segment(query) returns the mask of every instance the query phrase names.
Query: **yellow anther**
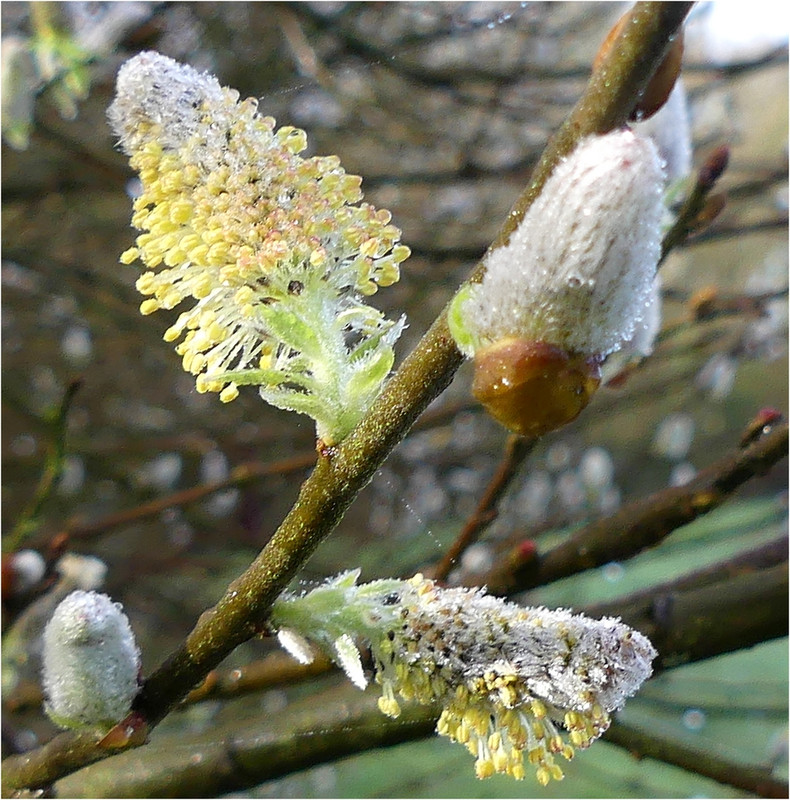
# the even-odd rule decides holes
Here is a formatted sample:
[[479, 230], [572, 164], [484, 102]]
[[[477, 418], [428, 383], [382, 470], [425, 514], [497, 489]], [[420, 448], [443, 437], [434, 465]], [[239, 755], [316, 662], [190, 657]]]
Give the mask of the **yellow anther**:
[[380, 243], [377, 239], [371, 238], [361, 244], [359, 250], [361, 255], [372, 258], [376, 256], [378, 252]]
[[172, 309], [181, 302], [182, 298], [181, 294], [177, 289], [164, 294], [160, 301], [161, 307], [168, 310]]
[[496, 773], [505, 773], [509, 771], [509, 760], [504, 750], [495, 750], [492, 754], [492, 762]]
[[551, 773], [549, 769], [544, 766], [539, 766], [536, 772], [536, 776], [538, 781], [542, 786], [546, 786], [550, 782], [551, 778]]
[[152, 294], [156, 289], [157, 279], [155, 274], [151, 272], [147, 272], [139, 277], [136, 282], [136, 289], [142, 294]]
[[550, 752], [555, 753], [561, 753], [564, 747], [564, 743], [562, 739], [559, 735], [555, 735], [550, 738], [548, 742], [548, 748]]
[[530, 704], [530, 709], [532, 713], [537, 719], [541, 719], [545, 718], [547, 714], [547, 710], [545, 706], [541, 701], [537, 699], [533, 699]]
[[542, 746], [538, 746], [528, 751], [527, 757], [529, 762], [534, 765], [542, 764], [545, 760], [546, 752]]
[[571, 742], [574, 746], [584, 748], [587, 744], [589, 740], [585, 733], [579, 730], [571, 730], [569, 733], [569, 738]]
[[195, 299], [202, 299], [208, 296], [214, 288], [211, 278], [208, 276], [203, 276], [202, 278], [194, 283], [192, 287], [192, 294]]
[[158, 300], [152, 298], [144, 301], [140, 306], [140, 313], [143, 315], [148, 315], [154, 312], [160, 308], [160, 305]]
[[139, 251], [136, 247], [132, 247], [123, 252], [120, 257], [120, 262], [126, 265], [132, 264], [136, 260], [140, 257]]
[[182, 332], [183, 328], [177, 325], [173, 325], [166, 330], [163, 336], [164, 341], [168, 342], [172, 342], [178, 339]]
[[193, 207], [191, 202], [182, 199], [171, 203], [170, 206], [170, 220], [175, 223], [180, 224], [187, 222], [192, 214]]
[[186, 262], [186, 253], [179, 247], [175, 247], [170, 249], [165, 253], [164, 260], [165, 265], [169, 267], [175, 267]]
[[492, 776], [495, 772], [495, 768], [491, 759], [478, 759], [475, 765], [476, 776], [480, 779], [484, 779]]
[[471, 731], [468, 724], [463, 720], [457, 727], [455, 732], [455, 736], [458, 741], [463, 744], [466, 744], [470, 741]]

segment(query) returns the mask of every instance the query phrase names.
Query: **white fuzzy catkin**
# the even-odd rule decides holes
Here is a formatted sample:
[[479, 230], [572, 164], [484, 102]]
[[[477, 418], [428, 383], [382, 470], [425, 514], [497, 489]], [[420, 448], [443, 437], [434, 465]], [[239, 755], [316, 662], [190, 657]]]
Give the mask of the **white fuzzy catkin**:
[[571, 154], [559, 163], [506, 245], [492, 251], [485, 259], [486, 273], [481, 283], [472, 285], [460, 313], [470, 341], [460, 344], [467, 355], [507, 337], [547, 342], [574, 354], [605, 357], [631, 338], [648, 309], [661, 246], [663, 168], [653, 141], [626, 129], [584, 139]]
[[659, 154], [663, 161], [667, 179], [670, 182], [684, 178], [692, 171], [692, 140], [687, 99], [683, 81], [678, 79], [665, 104], [649, 119], [635, 124], [639, 133], [650, 137], [656, 144]]
[[[586, 749], [608, 728], [611, 717], [650, 675], [656, 651], [646, 637], [614, 618], [593, 619], [565, 610], [521, 607], [475, 589], [439, 587], [419, 574], [409, 581], [388, 579], [357, 585], [359, 569], [339, 575], [301, 596], [284, 595], [274, 604], [271, 619], [287, 649], [302, 662], [305, 638], [328, 652], [360, 689], [367, 684], [356, 642], [368, 641], [373, 663], [374, 681], [381, 686], [380, 711], [394, 718], [400, 714], [400, 699], [443, 706], [436, 731], [465, 745], [476, 758], [476, 774], [482, 778], [499, 772], [521, 780], [532, 766], [540, 784], [563, 776], [554, 756], [571, 759], [575, 748]], [[294, 654], [293, 641], [301, 643]]]
[[58, 606], [43, 633], [43, 685], [46, 698], [45, 709], [52, 720], [61, 727], [72, 728], [91, 726], [109, 728], [127, 715], [139, 687], [140, 654], [127, 618], [123, 613], [121, 605], [113, 602], [108, 596], [94, 592], [73, 591]]

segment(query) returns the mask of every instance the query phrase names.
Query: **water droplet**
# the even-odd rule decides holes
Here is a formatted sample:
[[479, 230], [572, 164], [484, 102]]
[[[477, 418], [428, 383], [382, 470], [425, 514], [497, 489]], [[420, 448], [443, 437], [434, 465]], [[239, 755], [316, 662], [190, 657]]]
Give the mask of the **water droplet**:
[[682, 722], [685, 728], [692, 731], [698, 731], [703, 729], [707, 722], [705, 713], [701, 709], [695, 708], [690, 708], [683, 713]]

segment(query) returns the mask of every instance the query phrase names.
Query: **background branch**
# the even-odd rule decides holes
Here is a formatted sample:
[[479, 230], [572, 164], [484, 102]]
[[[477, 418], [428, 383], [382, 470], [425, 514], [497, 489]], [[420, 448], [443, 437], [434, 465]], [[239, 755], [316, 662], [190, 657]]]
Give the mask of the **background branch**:
[[745, 481], [763, 473], [787, 455], [788, 441], [788, 423], [767, 424], [763, 433], [755, 440], [701, 471], [686, 485], [667, 489], [626, 505], [614, 514], [597, 520], [570, 534], [564, 542], [543, 554], [538, 554], [531, 539], [519, 545], [488, 574], [476, 577], [497, 594], [507, 594], [545, 585], [564, 577], [614, 561], [633, 557], [647, 548], [655, 546], [679, 527], [716, 508]]

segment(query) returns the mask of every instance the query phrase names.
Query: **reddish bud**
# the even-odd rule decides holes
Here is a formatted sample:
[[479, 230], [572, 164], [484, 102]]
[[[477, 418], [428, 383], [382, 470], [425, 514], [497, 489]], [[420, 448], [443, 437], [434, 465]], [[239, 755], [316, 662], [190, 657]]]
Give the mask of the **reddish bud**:
[[[659, 110], [667, 100], [681, 71], [683, 52], [683, 35], [681, 30], [672, 41], [663, 60], [639, 97], [630, 117], [633, 120], [643, 120], [649, 118]], [[630, 10], [618, 20], [605, 39], [593, 62], [593, 71], [598, 70], [609, 54], [615, 42], [622, 32], [630, 17]]]
[[728, 145], [721, 145], [714, 150], [706, 159], [699, 171], [697, 181], [700, 186], [710, 190], [728, 166], [730, 151]]
[[784, 418], [781, 412], [769, 407], [760, 410], [756, 416], [749, 423], [740, 441], [741, 447], [745, 447], [757, 441], [760, 437], [769, 433], [772, 427], [783, 422]]
[[472, 392], [494, 418], [514, 432], [534, 438], [556, 429], [575, 419], [587, 404], [600, 383], [599, 361], [595, 358], [571, 356], [559, 347], [545, 343], [512, 338], [502, 340], [480, 352], [475, 358], [475, 370]]

